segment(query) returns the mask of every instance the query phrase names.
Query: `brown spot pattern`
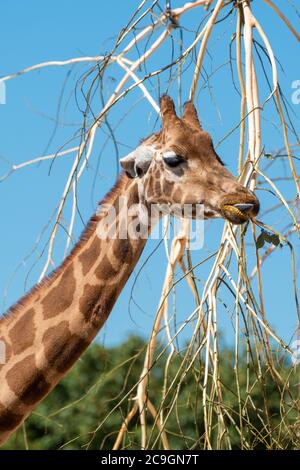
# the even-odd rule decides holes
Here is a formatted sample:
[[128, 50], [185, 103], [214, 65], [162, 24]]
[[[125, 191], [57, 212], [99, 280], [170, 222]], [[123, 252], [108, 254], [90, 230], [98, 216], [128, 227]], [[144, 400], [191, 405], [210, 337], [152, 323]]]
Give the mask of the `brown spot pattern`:
[[92, 318], [95, 307], [99, 301], [101, 293], [101, 287], [97, 285], [93, 286], [89, 284], [87, 284], [84, 289], [84, 291], [82, 296], [79, 301], [79, 305], [80, 311], [83, 315], [86, 321], [90, 321]]
[[48, 329], [43, 336], [44, 352], [50, 368], [55, 368], [60, 373], [64, 373], [74, 364], [89, 344], [90, 343], [77, 335], [70, 332], [68, 326], [68, 322], [64, 321], [56, 326]]
[[104, 324], [108, 317], [111, 311], [118, 296], [119, 291], [120, 290], [115, 287], [110, 287], [112, 288], [107, 288], [105, 294], [101, 299], [101, 301], [97, 306], [95, 313], [97, 321], [97, 327], [99, 328]]
[[96, 268], [95, 273], [97, 278], [101, 280], [102, 279], [107, 279], [116, 276], [116, 275], [118, 271], [114, 268], [106, 255], [105, 255], [102, 260], [98, 267]]
[[23, 418], [23, 416], [16, 413], [6, 408], [1, 404], [0, 405], [0, 432], [4, 433], [5, 432], [10, 431], [16, 428], [21, 422]]
[[121, 240], [116, 240], [113, 246], [113, 251], [115, 256], [119, 261], [121, 263], [129, 262], [132, 258], [132, 248], [129, 240], [128, 239], [125, 239]]
[[165, 181], [164, 186], [164, 196], [166, 197], [170, 197], [174, 188], [174, 185], [172, 183]]
[[32, 405], [45, 396], [50, 389], [50, 384], [46, 382], [45, 378], [42, 372], [37, 369], [35, 361], [34, 355], [30, 355], [16, 364], [7, 372], [6, 377], [7, 383], [11, 390], [16, 394], [20, 401], [21, 401], [27, 405]]
[[64, 311], [71, 306], [73, 298], [76, 285], [74, 274], [74, 270], [73, 265], [70, 265], [62, 275], [60, 280], [57, 286], [51, 289], [49, 293], [45, 297], [42, 302], [41, 301], [44, 311], [44, 318], [47, 319], [58, 315]]
[[101, 247], [101, 243], [98, 237], [96, 236], [92, 243], [90, 247], [82, 252], [78, 257], [79, 260], [82, 266], [83, 275], [86, 275], [90, 270], [95, 263], [100, 254]]
[[11, 341], [13, 353], [15, 354], [19, 354], [29, 347], [33, 345], [35, 335], [34, 316], [35, 312], [32, 308], [27, 311], [21, 317], [10, 331], [9, 333], [9, 337]]
[[154, 191], [158, 193], [162, 192], [161, 191], [161, 184], [159, 180], [157, 180], [154, 184]]
[[182, 198], [182, 190], [178, 188], [177, 188], [174, 193], [172, 198], [174, 203], [178, 203], [181, 202]]

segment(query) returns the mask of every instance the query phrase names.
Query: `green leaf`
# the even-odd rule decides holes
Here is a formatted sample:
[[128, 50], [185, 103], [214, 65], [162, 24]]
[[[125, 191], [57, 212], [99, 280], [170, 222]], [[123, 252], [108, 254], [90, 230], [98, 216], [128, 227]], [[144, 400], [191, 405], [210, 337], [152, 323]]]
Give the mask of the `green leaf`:
[[273, 160], [274, 158], [273, 154], [269, 153], [264, 153], [264, 157], [268, 158], [269, 159]]
[[257, 239], [256, 244], [257, 249], [259, 249], [263, 247], [265, 243], [265, 234], [266, 232], [264, 231], [263, 230]]
[[276, 246], [280, 245], [280, 238], [277, 234], [273, 234], [271, 235], [270, 236], [270, 243]]
[[285, 239], [277, 234], [271, 233], [264, 230], [262, 230], [258, 238], [257, 237], [256, 245], [257, 249], [259, 249], [263, 247], [266, 242], [275, 246], [283, 246], [285, 243]]

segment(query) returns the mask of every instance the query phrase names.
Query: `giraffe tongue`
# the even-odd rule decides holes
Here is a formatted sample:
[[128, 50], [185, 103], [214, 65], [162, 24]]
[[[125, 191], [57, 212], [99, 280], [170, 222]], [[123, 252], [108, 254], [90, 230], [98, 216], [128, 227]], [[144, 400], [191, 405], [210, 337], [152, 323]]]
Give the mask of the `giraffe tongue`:
[[250, 203], [241, 203], [239, 204], [234, 204], [233, 207], [237, 208], [239, 210], [243, 213], [247, 212], [252, 209], [253, 209], [254, 205]]

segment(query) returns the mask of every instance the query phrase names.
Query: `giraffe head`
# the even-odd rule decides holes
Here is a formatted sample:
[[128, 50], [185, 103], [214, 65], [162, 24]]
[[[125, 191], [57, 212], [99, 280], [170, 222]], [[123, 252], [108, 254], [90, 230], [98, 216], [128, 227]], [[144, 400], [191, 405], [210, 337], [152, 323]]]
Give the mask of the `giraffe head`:
[[127, 174], [131, 178], [138, 178], [143, 191], [143, 196], [146, 204], [173, 205], [191, 205], [202, 204], [204, 208], [204, 218], [211, 218], [222, 217], [235, 224], [241, 224], [256, 216], [259, 210], [259, 202], [255, 195], [241, 184], [224, 166], [221, 160], [216, 153], [210, 135], [202, 129], [194, 105], [190, 102], [185, 103], [183, 117], [179, 118], [176, 114], [174, 104], [169, 96], [165, 95], [161, 99], [161, 105], [162, 127], [161, 131], [145, 139], [137, 149], [121, 160], [121, 164]]

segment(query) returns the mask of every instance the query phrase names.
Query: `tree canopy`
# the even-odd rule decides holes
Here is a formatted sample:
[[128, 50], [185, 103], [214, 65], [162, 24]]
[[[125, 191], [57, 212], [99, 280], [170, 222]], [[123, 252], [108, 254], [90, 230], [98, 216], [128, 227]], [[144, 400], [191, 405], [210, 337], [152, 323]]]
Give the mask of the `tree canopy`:
[[[66, 377], [42, 403], [5, 445], [3, 449], [112, 449], [123, 422], [131, 406], [130, 398], [135, 396], [146, 345], [139, 337], [130, 337], [127, 341], [117, 347], [105, 348], [96, 343], [91, 346]], [[292, 407], [284, 421], [281, 417], [283, 406], [288, 407], [293, 401], [291, 396], [284, 392], [285, 386], [281, 390], [266, 366], [261, 371], [261, 376], [258, 381], [257, 367], [247, 367], [240, 369], [239, 398], [236, 391], [234, 366], [234, 352], [224, 348], [221, 356], [224, 381], [223, 386], [223, 408], [231, 411], [228, 417], [236, 417], [236, 421], [227, 422], [230, 436], [223, 435], [224, 442], [229, 436], [232, 449], [248, 448], [257, 449], [282, 448], [293, 448], [296, 435], [294, 428], [295, 412]], [[203, 365], [200, 356], [197, 365], [187, 373], [178, 390], [178, 385], [170, 386], [180, 364], [180, 354], [172, 360], [168, 370], [167, 385], [165, 375], [166, 355], [157, 356], [151, 376], [151, 386], [148, 390], [150, 401], [165, 415], [170, 414], [165, 430], [171, 449], [200, 449], [204, 447], [205, 433], [202, 400]], [[121, 449], [139, 449], [140, 429], [137, 415], [133, 418], [122, 438]], [[148, 418], [148, 449], [160, 449], [162, 445], [159, 431], [152, 418]], [[164, 401], [164, 410], [159, 409], [163, 387], [169, 387], [167, 397]], [[280, 365], [287, 381], [296, 382], [294, 376], [287, 377], [290, 369]], [[178, 392], [176, 406], [172, 408], [172, 397]], [[216, 423], [218, 419], [217, 413], [211, 422]], [[218, 439], [217, 433], [212, 432], [213, 439]], [[291, 382], [289, 390], [293, 389]]]

